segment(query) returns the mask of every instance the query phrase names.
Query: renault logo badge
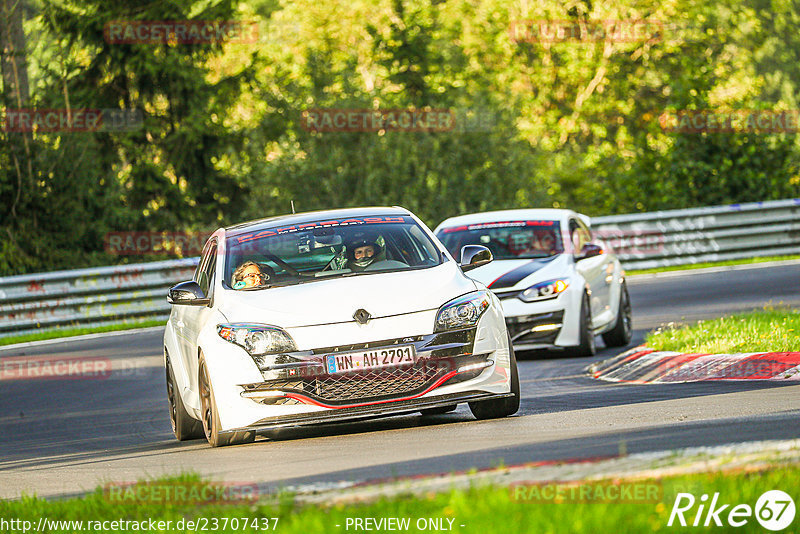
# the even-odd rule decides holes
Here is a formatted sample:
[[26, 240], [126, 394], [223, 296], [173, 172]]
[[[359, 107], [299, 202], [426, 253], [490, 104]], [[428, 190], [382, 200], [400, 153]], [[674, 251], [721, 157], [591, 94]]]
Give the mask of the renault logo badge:
[[372, 317], [370, 313], [363, 309], [359, 309], [354, 313], [353, 317], [358, 323], [362, 324], [366, 324]]

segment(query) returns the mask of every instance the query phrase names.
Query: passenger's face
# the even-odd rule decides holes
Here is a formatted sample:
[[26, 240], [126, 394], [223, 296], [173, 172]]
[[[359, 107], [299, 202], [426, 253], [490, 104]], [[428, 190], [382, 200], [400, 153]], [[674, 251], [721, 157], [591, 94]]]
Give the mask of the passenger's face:
[[370, 258], [374, 256], [375, 252], [374, 247], [370, 245], [360, 247], [356, 248], [354, 252], [354, 256], [355, 260], [360, 260], [366, 258]]
[[260, 269], [256, 266], [251, 265], [246, 268], [243, 274], [243, 278], [242, 279], [245, 283], [245, 288], [253, 287], [261, 284], [261, 274]]

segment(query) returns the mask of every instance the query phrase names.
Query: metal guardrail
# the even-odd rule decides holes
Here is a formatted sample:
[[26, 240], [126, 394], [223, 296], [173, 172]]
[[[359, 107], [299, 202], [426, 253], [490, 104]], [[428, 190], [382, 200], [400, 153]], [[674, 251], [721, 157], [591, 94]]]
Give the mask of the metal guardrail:
[[593, 231], [615, 251], [626, 269], [646, 269], [668, 266], [758, 257], [800, 254], [800, 198], [776, 201], [747, 203], [722, 206], [599, 217], [591, 218]]
[[185, 259], [118, 266], [54, 272], [6, 277], [0, 277], [0, 337], [68, 326], [95, 326], [135, 319], [166, 319], [170, 310], [165, 298], [167, 288], [182, 280], [191, 279], [199, 258]]
[[[762, 256], [800, 254], [800, 199], [784, 200], [692, 209], [643, 213], [591, 218], [593, 231], [618, 254], [626, 269], [637, 269]], [[170, 308], [165, 299], [166, 288], [178, 282], [192, 277], [198, 258], [4, 277], [0, 277], [0, 337], [75, 325], [92, 326], [145, 318], [166, 320]]]

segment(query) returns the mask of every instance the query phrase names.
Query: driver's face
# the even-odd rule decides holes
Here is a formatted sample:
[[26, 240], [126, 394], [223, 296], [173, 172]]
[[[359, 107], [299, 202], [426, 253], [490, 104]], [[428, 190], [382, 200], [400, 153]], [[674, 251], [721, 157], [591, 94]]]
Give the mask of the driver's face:
[[366, 258], [370, 258], [374, 256], [375, 252], [374, 247], [369, 245], [359, 247], [354, 250], [354, 256], [355, 260], [358, 260]]
[[261, 284], [261, 270], [256, 266], [252, 265], [247, 267], [242, 275], [242, 279], [245, 283], [245, 288], [253, 287]]

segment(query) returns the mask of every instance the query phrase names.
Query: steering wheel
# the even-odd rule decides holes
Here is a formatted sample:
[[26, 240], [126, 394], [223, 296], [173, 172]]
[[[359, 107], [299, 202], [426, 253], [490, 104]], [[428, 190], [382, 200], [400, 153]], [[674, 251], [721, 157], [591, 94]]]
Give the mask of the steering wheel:
[[385, 270], [401, 268], [405, 268], [409, 267], [408, 264], [399, 261], [393, 260], [382, 260], [371, 264], [364, 269], [366, 271]]

